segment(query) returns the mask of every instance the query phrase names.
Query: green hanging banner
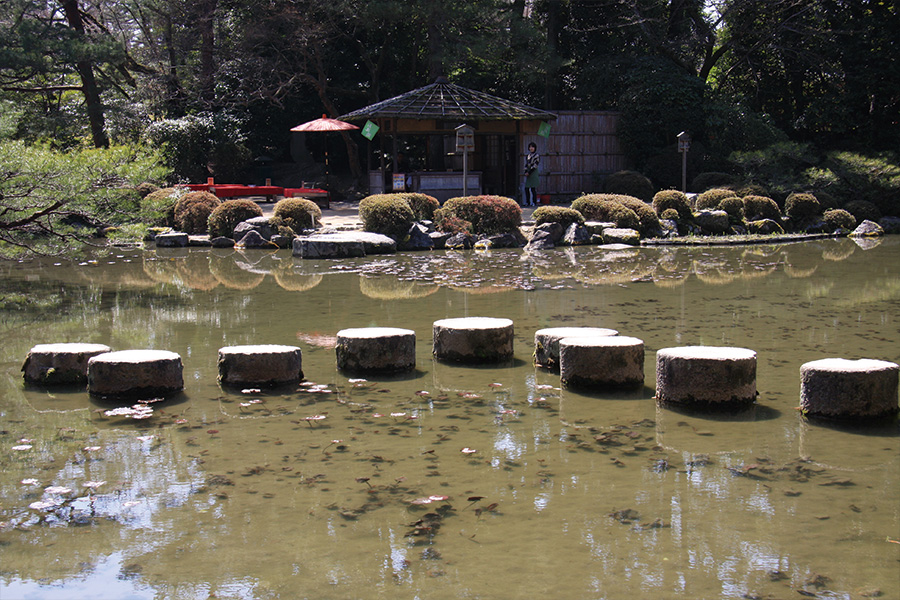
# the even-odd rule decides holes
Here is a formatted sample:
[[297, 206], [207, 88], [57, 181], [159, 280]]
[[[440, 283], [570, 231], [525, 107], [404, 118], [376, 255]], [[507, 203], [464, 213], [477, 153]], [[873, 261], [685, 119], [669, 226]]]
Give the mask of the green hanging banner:
[[537, 134], [545, 138], [549, 138], [550, 134], [551, 128], [550, 124], [546, 122], [542, 122], [539, 127]]
[[362, 136], [366, 138], [371, 141], [380, 129], [376, 124], [371, 121], [367, 121], [363, 128], [361, 132]]

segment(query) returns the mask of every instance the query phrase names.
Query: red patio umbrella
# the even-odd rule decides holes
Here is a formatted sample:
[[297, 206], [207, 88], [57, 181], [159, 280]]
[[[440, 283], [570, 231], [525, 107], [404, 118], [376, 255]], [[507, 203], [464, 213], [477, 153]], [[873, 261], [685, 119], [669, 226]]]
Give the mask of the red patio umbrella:
[[[335, 119], [328, 118], [324, 113], [321, 118], [307, 122], [292, 128], [292, 132], [326, 132], [356, 130], [360, 129], [358, 126], [342, 121]], [[329, 186], [329, 166], [327, 137], [326, 136], [325, 147], [325, 154], [326, 188]]]

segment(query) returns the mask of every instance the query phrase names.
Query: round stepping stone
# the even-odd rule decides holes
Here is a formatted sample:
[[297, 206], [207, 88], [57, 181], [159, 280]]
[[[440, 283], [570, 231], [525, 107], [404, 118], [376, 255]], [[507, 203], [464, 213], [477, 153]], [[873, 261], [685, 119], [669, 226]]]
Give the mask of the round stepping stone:
[[184, 389], [182, 359], [177, 353], [159, 350], [126, 350], [100, 354], [88, 360], [88, 390], [90, 394], [111, 399], [137, 399], [171, 395]]
[[559, 359], [561, 382], [564, 386], [591, 389], [611, 389], [634, 388], [642, 386], [644, 381], [644, 343], [641, 339], [625, 336], [590, 336], [559, 339]]
[[438, 320], [433, 323], [433, 355], [439, 360], [473, 364], [502, 362], [513, 358], [513, 321], [509, 319], [482, 317], [468, 317]]
[[415, 332], [407, 329], [380, 327], [344, 329], [337, 333], [336, 353], [338, 369], [356, 372], [366, 372], [395, 373], [414, 369], [416, 362], [415, 355], [416, 347]]
[[839, 358], [829, 358], [806, 363], [801, 366], [801, 409], [806, 415], [842, 419], [871, 419], [890, 415], [898, 412], [898, 377], [900, 366], [891, 362], [870, 359], [850, 360]]
[[564, 338], [598, 336], [618, 336], [618, 331], [611, 329], [591, 327], [556, 327], [537, 330], [534, 337], [535, 347], [534, 362], [536, 366], [542, 367], [558, 373], [560, 370], [559, 359], [560, 361], [559, 341]]
[[220, 348], [218, 352], [218, 380], [221, 385], [233, 385], [274, 386], [301, 381], [303, 377], [301, 349], [293, 346], [279, 345], [245, 345]]
[[757, 353], [746, 348], [703, 346], [688, 346], [662, 349], [657, 352], [656, 377], [656, 398], [658, 403], [684, 405], [694, 408], [717, 409], [729, 409], [742, 408], [755, 402], [757, 394], [756, 379]]
[[87, 380], [87, 371], [89, 358], [111, 351], [110, 347], [102, 344], [80, 343], [57, 343], [55, 344], [43, 344], [32, 347], [24, 362], [22, 369], [26, 382], [44, 385], [77, 384], [84, 384]]

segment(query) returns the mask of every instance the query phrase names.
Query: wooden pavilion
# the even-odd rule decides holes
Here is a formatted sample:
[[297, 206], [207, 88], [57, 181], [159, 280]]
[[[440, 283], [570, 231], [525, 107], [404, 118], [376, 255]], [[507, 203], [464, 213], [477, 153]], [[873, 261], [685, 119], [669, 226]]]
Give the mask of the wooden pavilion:
[[[466, 187], [469, 194], [493, 194], [516, 197], [522, 181], [522, 160], [528, 139], [534, 139], [543, 123], [556, 120], [556, 114], [453, 84], [446, 77], [439, 77], [434, 83], [341, 116], [341, 120], [353, 122], [373, 121], [378, 127], [379, 165], [372, 165], [372, 152], [368, 153], [370, 193], [380, 193], [403, 187], [409, 191], [417, 191], [431, 195], [442, 201], [463, 194], [463, 156], [456, 153], [456, 129], [464, 124], [474, 129], [474, 150], [468, 157], [468, 179]], [[404, 156], [400, 144], [401, 137], [405, 146], [415, 149], [415, 157]]]

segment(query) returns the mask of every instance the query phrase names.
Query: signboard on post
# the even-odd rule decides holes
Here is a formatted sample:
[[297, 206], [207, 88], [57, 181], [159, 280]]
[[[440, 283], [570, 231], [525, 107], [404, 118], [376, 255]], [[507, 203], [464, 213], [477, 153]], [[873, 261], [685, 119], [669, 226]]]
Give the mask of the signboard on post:
[[463, 154], [463, 195], [468, 197], [468, 153], [475, 151], [474, 130], [471, 126], [464, 124], [456, 128], [457, 135], [456, 140], [456, 152]]

